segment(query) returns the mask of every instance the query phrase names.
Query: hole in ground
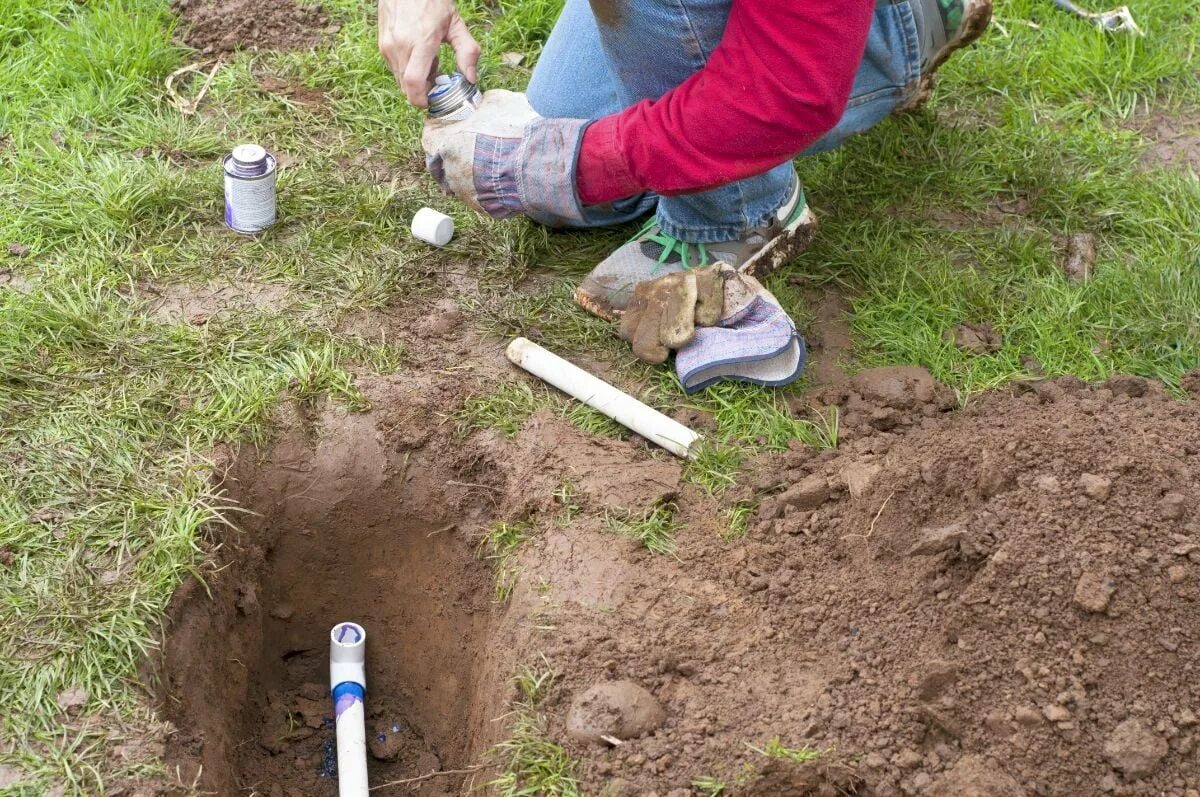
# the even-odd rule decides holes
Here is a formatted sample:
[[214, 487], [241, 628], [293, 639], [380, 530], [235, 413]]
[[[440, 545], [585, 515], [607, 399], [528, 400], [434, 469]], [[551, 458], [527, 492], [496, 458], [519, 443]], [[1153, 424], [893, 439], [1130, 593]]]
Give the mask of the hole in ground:
[[[306, 797], [338, 793], [328, 669], [329, 629], [339, 621], [356, 621], [367, 629], [367, 731], [370, 744], [369, 771], [371, 785], [471, 766], [491, 742], [511, 691], [505, 671], [486, 651], [492, 617], [490, 568], [475, 558], [467, 530], [480, 527], [490, 506], [453, 506], [444, 495], [448, 473], [433, 445], [403, 454], [375, 426], [371, 415], [323, 417], [320, 442], [310, 443], [303, 429], [285, 435], [264, 463], [242, 455], [224, 481], [229, 495], [252, 514], [238, 515], [240, 531], [226, 533], [217, 557], [223, 566], [203, 583], [187, 583], [176, 596], [160, 671], [165, 713], [177, 727], [168, 756], [184, 778], [216, 793]], [[429, 778], [408, 794], [455, 794], [483, 776], [472, 773]]]

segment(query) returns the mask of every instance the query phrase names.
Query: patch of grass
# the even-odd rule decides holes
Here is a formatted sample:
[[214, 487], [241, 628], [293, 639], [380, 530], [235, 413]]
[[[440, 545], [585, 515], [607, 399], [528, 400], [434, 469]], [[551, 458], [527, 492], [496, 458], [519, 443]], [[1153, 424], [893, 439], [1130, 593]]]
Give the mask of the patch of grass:
[[582, 797], [573, 761], [565, 750], [547, 737], [544, 720], [538, 708], [539, 702], [553, 684], [554, 676], [548, 665], [537, 669], [525, 669], [515, 679], [522, 696], [511, 715], [513, 719], [510, 737], [493, 748], [490, 756], [502, 763], [503, 770], [499, 776], [486, 785], [502, 797], [523, 797], [527, 795], [545, 795], [549, 797]]
[[670, 556], [674, 556], [676, 552], [675, 536], [681, 528], [675, 505], [667, 503], [659, 506], [642, 515], [626, 515], [606, 514], [605, 524], [608, 529], [623, 536], [636, 540], [653, 553]]
[[697, 790], [702, 797], [721, 797], [727, 793], [728, 787], [725, 781], [709, 776], [705, 776], [693, 780], [691, 784], [693, 788]]
[[728, 543], [741, 539], [745, 536], [748, 530], [749, 521], [757, 507], [757, 503], [752, 501], [739, 501], [731, 506], [726, 513], [726, 525], [721, 534], [722, 540]]
[[477, 555], [493, 562], [494, 580], [494, 593], [497, 603], [507, 603], [519, 579], [520, 571], [516, 561], [520, 548], [533, 535], [532, 527], [527, 523], [509, 523], [497, 520], [489, 529], [480, 540], [477, 546]]
[[459, 434], [465, 434], [476, 429], [496, 429], [509, 438], [514, 437], [528, 418], [537, 411], [548, 411], [563, 418], [584, 431], [601, 436], [622, 437], [627, 433], [625, 429], [597, 411], [564, 395], [543, 387], [531, 387], [528, 382], [505, 381], [490, 392], [468, 397], [457, 416]]
[[581, 508], [575, 501], [576, 489], [573, 483], [568, 479], [563, 479], [553, 493], [554, 500], [559, 507], [559, 513], [555, 521], [562, 526], [568, 526]]
[[782, 759], [797, 763], [806, 763], [819, 759], [826, 752], [805, 745], [797, 748], [791, 748], [784, 745], [781, 740], [777, 735], [762, 748], [747, 744], [749, 749], [763, 756]]

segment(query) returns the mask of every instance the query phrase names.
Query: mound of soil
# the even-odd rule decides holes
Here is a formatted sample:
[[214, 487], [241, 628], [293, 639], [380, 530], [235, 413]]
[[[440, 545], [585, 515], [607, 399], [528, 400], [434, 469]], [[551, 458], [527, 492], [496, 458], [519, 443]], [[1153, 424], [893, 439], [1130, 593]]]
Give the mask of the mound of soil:
[[244, 49], [298, 50], [316, 46], [325, 36], [340, 30], [340, 25], [332, 20], [320, 5], [300, 5], [290, 0], [275, 0], [265, 3], [248, 0], [171, 0], [171, 8], [180, 17], [182, 37], [186, 44], [204, 54], [222, 54]]
[[[1194, 403], [1171, 400], [1158, 385], [1127, 377], [1094, 388], [1066, 379], [979, 398], [962, 411], [946, 414], [952, 396], [917, 368], [865, 372], [824, 398], [841, 406], [851, 437], [836, 453], [799, 450], [761, 461], [753, 481], [763, 497], [747, 540], [727, 546], [717, 539], [718, 507], [686, 490], [678, 502], [689, 528], [680, 535], [680, 562], [619, 548], [585, 523], [552, 532], [526, 556], [526, 575], [541, 591], [516, 597], [537, 605], [556, 632], [541, 644], [561, 678], [548, 707], [553, 734], [583, 763], [585, 794], [684, 796], [700, 777], [719, 778], [736, 794], [1015, 795], [1121, 794], [1194, 795], [1200, 784], [1195, 658], [1200, 637], [1200, 537], [1194, 502], [1200, 471], [1200, 413]], [[656, 696], [667, 717], [656, 730], [620, 743], [579, 744], [569, 732], [573, 700], [610, 681], [633, 682]], [[818, 764], [796, 764], [757, 753], [777, 736], [786, 747], [825, 750]], [[564, 590], [578, 561], [603, 574], [604, 589]]]

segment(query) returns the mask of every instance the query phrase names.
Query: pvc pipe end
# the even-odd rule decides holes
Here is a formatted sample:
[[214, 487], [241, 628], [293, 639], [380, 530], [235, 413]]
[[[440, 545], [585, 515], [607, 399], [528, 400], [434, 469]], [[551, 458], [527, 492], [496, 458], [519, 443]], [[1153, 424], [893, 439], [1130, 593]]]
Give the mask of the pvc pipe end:
[[414, 237], [437, 247], [442, 247], [450, 242], [454, 234], [454, 223], [452, 218], [431, 208], [423, 207], [414, 215], [411, 225], [411, 231]]
[[366, 633], [362, 626], [351, 622], [336, 624], [330, 631], [330, 651], [329, 660], [331, 689], [346, 681], [365, 687], [365, 655]]

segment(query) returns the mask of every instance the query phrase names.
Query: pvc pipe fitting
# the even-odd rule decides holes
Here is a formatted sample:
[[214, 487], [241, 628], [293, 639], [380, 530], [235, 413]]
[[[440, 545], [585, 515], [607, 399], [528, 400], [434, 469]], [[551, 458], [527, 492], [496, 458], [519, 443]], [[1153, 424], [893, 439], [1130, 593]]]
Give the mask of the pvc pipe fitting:
[[411, 232], [415, 238], [438, 247], [444, 246], [450, 242], [454, 233], [454, 223], [452, 218], [429, 207], [423, 207], [414, 215], [411, 225]]
[[345, 622], [334, 626], [330, 633], [330, 682], [335, 715], [337, 758], [340, 797], [368, 797], [368, 780], [366, 758], [367, 748], [365, 730], [365, 654], [366, 632], [359, 624]]
[[700, 435], [617, 388], [592, 375], [525, 338], [517, 338], [509, 344], [505, 353], [511, 362], [545, 381], [677, 456], [687, 458], [693, 455], [691, 450]]

